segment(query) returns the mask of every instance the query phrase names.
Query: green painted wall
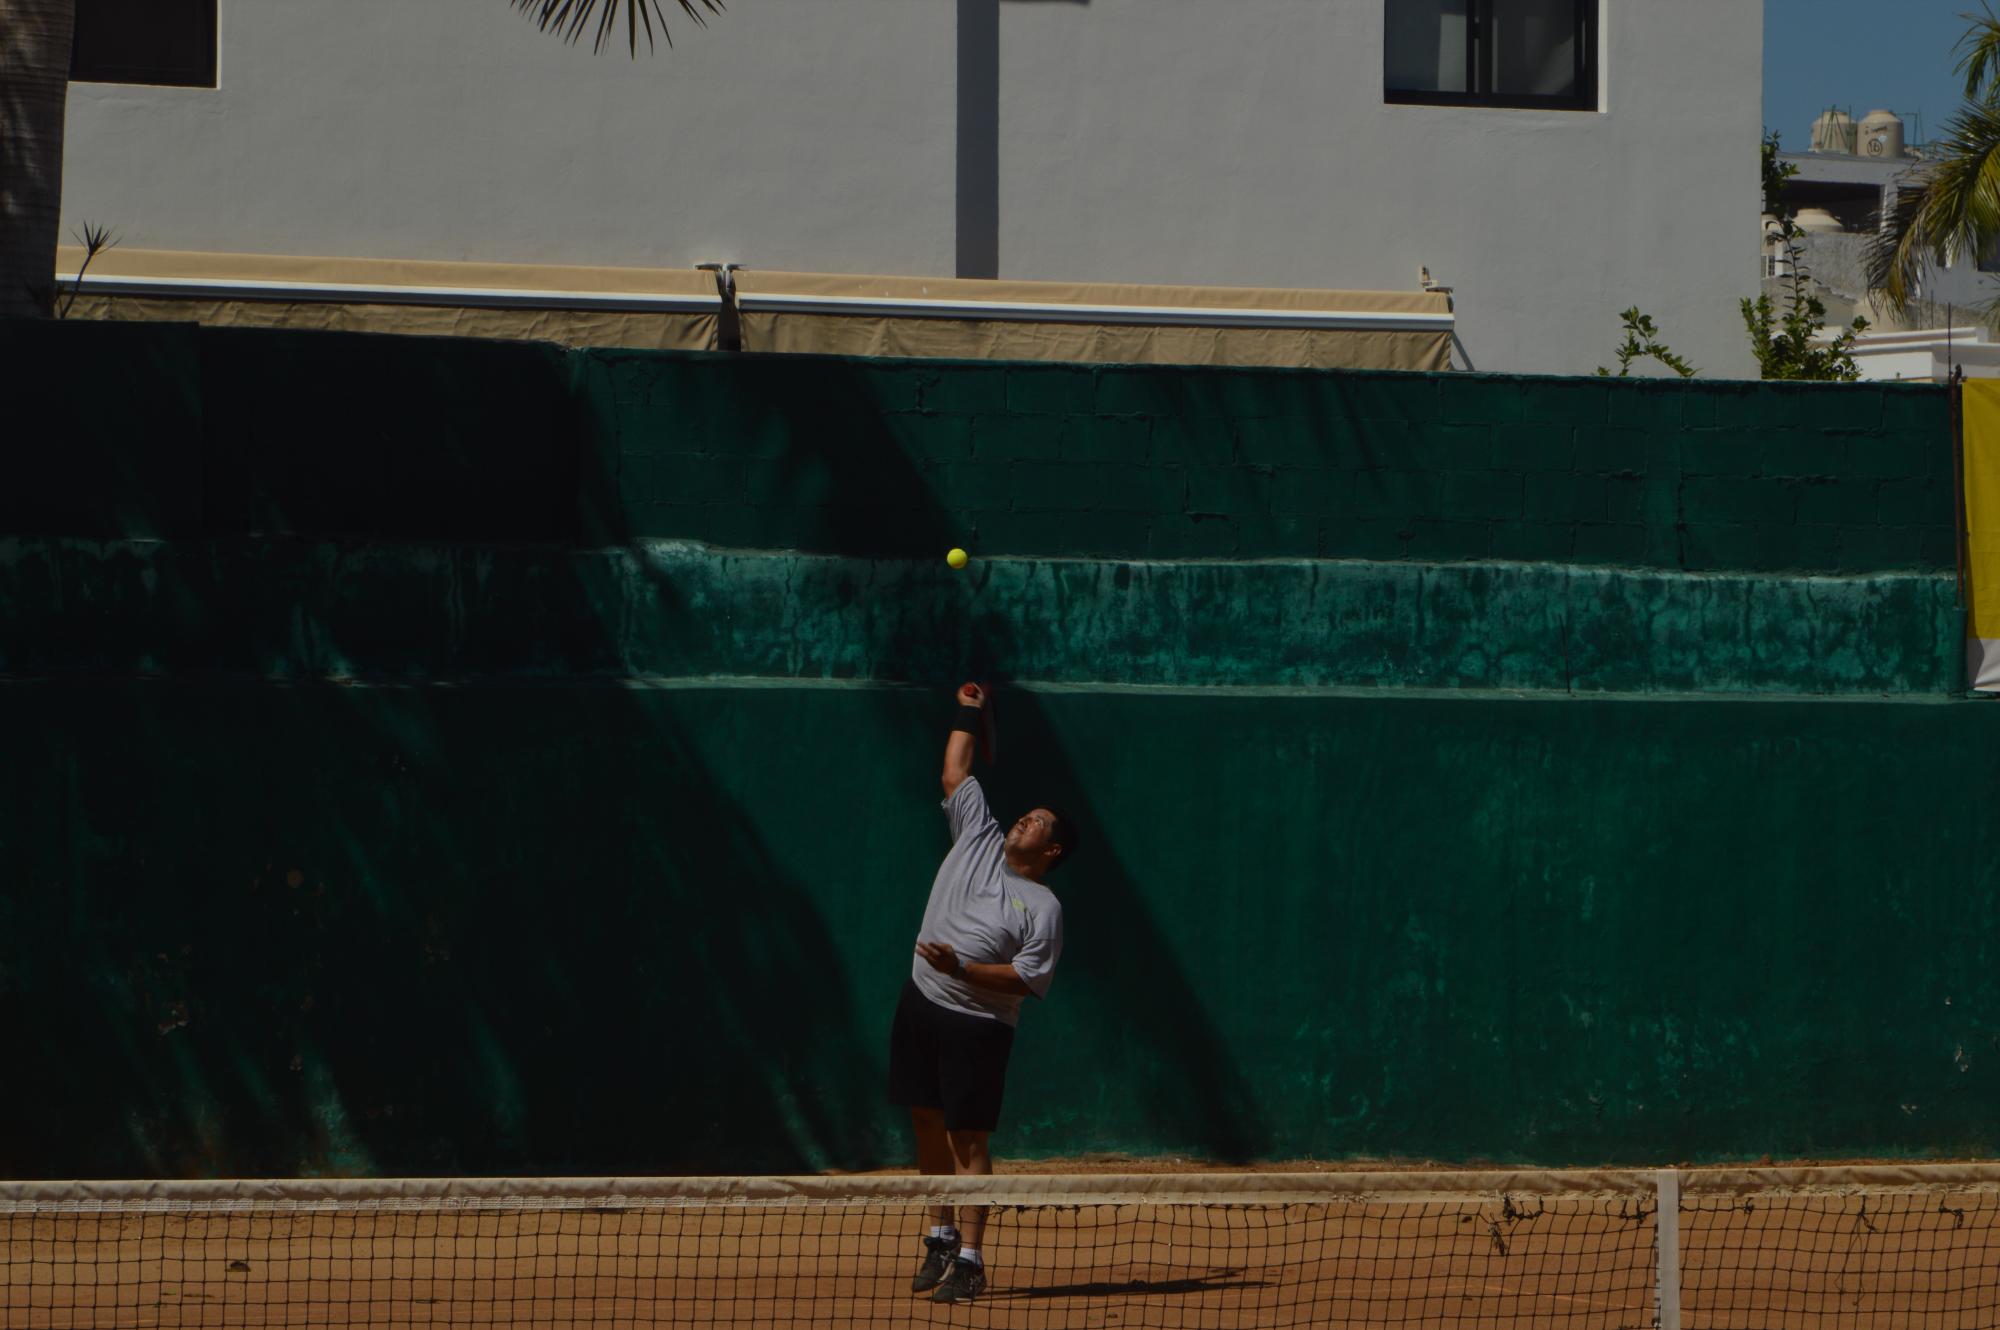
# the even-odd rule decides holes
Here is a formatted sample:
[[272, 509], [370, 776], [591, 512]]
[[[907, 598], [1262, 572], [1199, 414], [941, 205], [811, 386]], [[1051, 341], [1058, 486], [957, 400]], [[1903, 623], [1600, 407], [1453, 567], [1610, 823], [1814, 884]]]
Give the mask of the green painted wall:
[[1252, 370], [974, 366], [606, 355], [591, 360], [586, 383], [617, 460], [625, 528], [640, 535], [693, 537], [720, 544], [902, 555], [959, 542], [976, 553], [1176, 558], [1520, 559], [1675, 568], [1852, 572], [1953, 566], [1947, 404], [1942, 390], [1898, 386], [1647, 382]]
[[[2000, 1096], [1993, 904], [2000, 709], [1960, 699], [1945, 397], [1934, 390], [580, 354], [531, 345], [94, 324], [0, 328], [21, 409], [0, 515], [0, 1056], [21, 1093], [0, 1096], [0, 1175], [737, 1171], [899, 1163], [903, 1139], [878, 1095], [884, 1030], [941, 841], [934, 784], [947, 690], [969, 671], [1006, 679], [998, 805], [1053, 799], [1080, 812], [1090, 845], [1062, 878], [1071, 947], [1052, 998], [1027, 1016], [1003, 1150], [1580, 1162], [1993, 1152]], [[937, 557], [954, 542], [982, 556], [956, 576]]]
[[613, 549], [286, 541], [112, 541], [0, 537], [0, 674], [56, 674], [79, 670], [171, 675], [193, 671], [279, 679], [591, 678], [736, 676], [917, 682], [949, 689], [957, 675], [1072, 683], [1488, 688], [1629, 693], [1944, 694], [1959, 687], [1964, 624], [1952, 576], [1923, 573], [1796, 577], [1536, 564], [985, 559], [955, 574], [940, 559], [880, 560], [716, 549], [688, 542], [635, 541]]
[[1581, 380], [1199, 368], [1103, 368], [557, 350], [543, 345], [81, 322], [50, 329], [0, 327], [0, 344], [30, 437], [62, 442], [16, 455], [0, 498], [0, 532], [82, 536], [269, 536], [599, 544], [676, 537], [727, 546], [929, 560], [956, 543], [985, 556], [1540, 561], [1692, 571], [1800, 571], [1845, 574], [1955, 568], [1947, 396], [1933, 387]]
[[[0, 1173], [623, 1172], [851, 1167], [900, 1158], [896, 1118], [877, 1103], [887, 1019], [942, 838], [934, 780], [946, 701], [922, 690], [859, 686], [351, 688], [65, 682], [0, 686], [10, 757], [0, 782], [0, 1025], [13, 1093], [0, 1097]], [[1043, 689], [1004, 697], [1005, 747], [992, 785], [1002, 811], [1053, 796], [1077, 807], [1091, 844], [1061, 879], [1070, 945], [1051, 998], [1026, 1013], [1001, 1148], [1017, 1154], [1110, 1149], [1223, 1156], [1414, 1156], [1566, 1164], [1803, 1155], [1989, 1154], [2000, 1147], [2000, 931], [1989, 793], [2000, 779], [2000, 709], [1970, 703], [1573, 700]]]

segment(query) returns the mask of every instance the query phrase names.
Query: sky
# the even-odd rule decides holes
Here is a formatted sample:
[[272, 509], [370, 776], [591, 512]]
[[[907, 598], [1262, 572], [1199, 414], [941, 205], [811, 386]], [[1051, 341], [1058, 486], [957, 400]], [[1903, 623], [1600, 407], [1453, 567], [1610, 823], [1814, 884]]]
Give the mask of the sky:
[[[1936, 137], [1962, 100], [1962, 85], [1954, 75], [1955, 45], [1968, 26], [1961, 14], [1979, 9], [1981, 0], [1765, 0], [1764, 127], [1780, 131], [1786, 150], [1808, 148], [1811, 121], [1829, 106], [1837, 105], [1859, 118], [1879, 106], [1912, 120], [1912, 113], [1922, 112], [1924, 137]], [[1911, 142], [1920, 137], [1914, 122], [1907, 131]]]

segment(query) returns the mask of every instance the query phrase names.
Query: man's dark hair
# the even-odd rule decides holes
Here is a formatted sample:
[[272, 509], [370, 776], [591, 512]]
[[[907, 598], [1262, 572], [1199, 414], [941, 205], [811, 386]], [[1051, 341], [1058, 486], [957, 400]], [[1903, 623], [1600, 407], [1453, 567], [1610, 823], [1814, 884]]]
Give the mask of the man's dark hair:
[[1079, 840], [1075, 822], [1064, 811], [1052, 807], [1047, 810], [1052, 814], [1054, 821], [1051, 831], [1051, 840], [1061, 846], [1062, 853], [1049, 863], [1047, 871], [1052, 872], [1068, 862], [1075, 853]]

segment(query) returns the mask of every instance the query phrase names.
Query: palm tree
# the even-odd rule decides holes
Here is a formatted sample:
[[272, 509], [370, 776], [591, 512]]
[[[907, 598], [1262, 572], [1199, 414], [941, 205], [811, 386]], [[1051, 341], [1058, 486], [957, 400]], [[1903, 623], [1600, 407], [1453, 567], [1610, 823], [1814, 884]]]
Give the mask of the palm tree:
[[[0, 317], [47, 316], [54, 307], [66, 98], [77, 0], [0, 0]], [[662, 0], [510, 0], [515, 8], [532, 16], [540, 28], [574, 43], [586, 32], [594, 32], [594, 49], [601, 51], [622, 24], [634, 59], [642, 32], [651, 50], [657, 33], [672, 45]], [[671, 0], [697, 24], [722, 8], [722, 0]]]
[[0, 317], [49, 313], [54, 299], [54, 265], [60, 209], [64, 118], [75, 0], [0, 0]]
[[[595, 22], [594, 50], [602, 51], [623, 15], [631, 55], [636, 58], [637, 44], [642, 28], [650, 49], [654, 46], [654, 24], [671, 47], [672, 41], [660, 0], [605, 0], [600, 11], [599, 0], [511, 0], [517, 10], [533, 14], [542, 31], [558, 30], [566, 41], [574, 42]], [[706, 25], [703, 11], [720, 13], [723, 0], [675, 0], [681, 10], [697, 24]]]
[[1919, 295], [1922, 279], [1930, 267], [1951, 264], [1965, 254], [1986, 254], [2000, 238], [2000, 21], [1990, 10], [1983, 15], [1965, 15], [1971, 25], [1959, 43], [1960, 59], [1956, 71], [1963, 76], [1966, 105], [1950, 120], [1931, 160], [1915, 183], [1903, 187], [1870, 253], [1869, 282], [1898, 313]]

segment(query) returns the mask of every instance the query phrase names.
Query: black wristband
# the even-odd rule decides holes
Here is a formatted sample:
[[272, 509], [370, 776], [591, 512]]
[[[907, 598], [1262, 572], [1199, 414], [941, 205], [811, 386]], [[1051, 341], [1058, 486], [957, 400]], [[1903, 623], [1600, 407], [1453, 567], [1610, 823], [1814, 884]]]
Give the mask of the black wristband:
[[962, 704], [958, 707], [958, 714], [951, 727], [951, 732], [962, 732], [976, 736], [980, 729], [983, 708]]

